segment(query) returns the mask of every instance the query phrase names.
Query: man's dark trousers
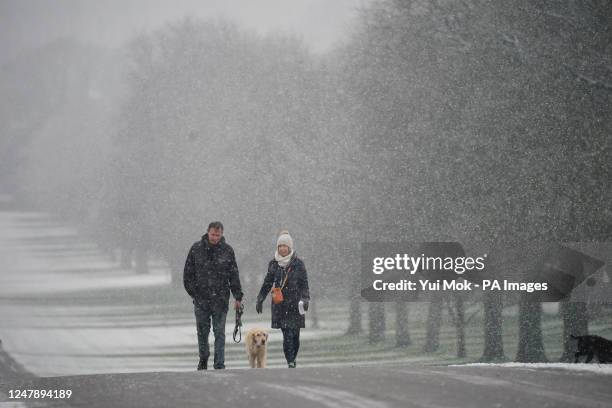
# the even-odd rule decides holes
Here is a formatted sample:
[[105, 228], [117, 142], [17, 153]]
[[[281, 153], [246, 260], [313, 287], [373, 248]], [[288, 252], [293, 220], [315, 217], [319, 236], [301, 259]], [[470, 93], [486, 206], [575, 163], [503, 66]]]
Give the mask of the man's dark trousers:
[[210, 353], [208, 339], [212, 322], [214, 338], [214, 369], [225, 369], [224, 361], [225, 329], [227, 311], [221, 310], [217, 308], [212, 308], [208, 303], [200, 304], [194, 301], [194, 306], [196, 321], [198, 342], [199, 354], [200, 359], [208, 360]]

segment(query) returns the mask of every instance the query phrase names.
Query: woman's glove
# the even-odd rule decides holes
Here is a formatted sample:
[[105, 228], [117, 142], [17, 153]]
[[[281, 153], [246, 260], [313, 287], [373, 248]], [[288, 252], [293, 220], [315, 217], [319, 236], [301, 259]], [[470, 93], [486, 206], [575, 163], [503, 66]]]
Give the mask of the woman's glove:
[[309, 305], [309, 301], [305, 300], [304, 299], [303, 304], [304, 311], [308, 311]]
[[263, 310], [263, 300], [258, 298], [256, 304], [256, 312], [259, 314], [261, 314]]

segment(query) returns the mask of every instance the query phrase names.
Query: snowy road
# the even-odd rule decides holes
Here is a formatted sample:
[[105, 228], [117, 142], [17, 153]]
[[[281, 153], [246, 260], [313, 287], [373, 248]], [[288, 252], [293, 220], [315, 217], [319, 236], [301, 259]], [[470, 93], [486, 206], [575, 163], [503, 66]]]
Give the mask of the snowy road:
[[610, 407], [612, 398], [611, 375], [543, 368], [497, 367], [443, 367], [403, 366], [355, 367], [282, 369], [210, 371], [206, 372], [116, 374], [49, 378], [41, 378], [10, 386], [40, 389], [72, 389], [73, 395], [68, 402], [69, 406], [114, 407], [251, 407], [255, 406], [304, 408], [317, 407], [337, 408], [344, 407], [366, 408], [377, 407], [421, 407], [425, 408], [456, 407]]

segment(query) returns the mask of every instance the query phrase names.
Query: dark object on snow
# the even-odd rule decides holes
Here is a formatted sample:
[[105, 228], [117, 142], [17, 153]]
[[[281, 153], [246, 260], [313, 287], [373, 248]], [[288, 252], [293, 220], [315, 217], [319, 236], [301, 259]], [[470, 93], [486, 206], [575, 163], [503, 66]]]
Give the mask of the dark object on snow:
[[301, 259], [294, 255], [286, 268], [282, 268], [275, 259], [270, 261], [267, 274], [265, 278], [257, 299], [258, 304], [261, 304], [271, 290], [273, 285], [280, 288], [284, 279], [287, 278], [286, 283], [282, 289], [283, 301], [277, 304], [272, 303], [271, 309], [272, 313], [272, 328], [305, 328], [305, 315], [300, 315], [298, 306], [300, 299], [307, 303], [310, 299], [308, 281], [305, 265]]
[[224, 368], [225, 344], [225, 332], [227, 311], [209, 308], [206, 303], [199, 304], [194, 301], [194, 311], [196, 319], [196, 326], [198, 342], [198, 348], [200, 359], [208, 360], [210, 355], [209, 338], [210, 330], [212, 326], [214, 337], [214, 368], [219, 369]]
[[236, 309], [235, 327], [233, 333], [233, 339], [235, 343], [240, 343], [242, 336], [241, 331], [242, 323], [241, 318], [244, 311], [244, 306], [242, 303], [238, 309]]
[[214, 310], [227, 311], [230, 291], [236, 300], [241, 300], [243, 296], [234, 252], [232, 247], [226, 243], [223, 236], [217, 245], [209, 245], [208, 234], [205, 234], [200, 241], [195, 242], [190, 249], [184, 268], [184, 286], [188, 294], [194, 299], [196, 304], [205, 304]]
[[285, 358], [290, 368], [295, 368], [297, 355], [299, 351], [300, 345], [300, 328], [283, 328], [281, 329], [283, 336], [283, 350]]
[[286, 360], [290, 367], [295, 364], [300, 344], [300, 329], [305, 327], [305, 315], [299, 314], [299, 302], [309, 303], [310, 298], [308, 281], [305, 264], [294, 254], [286, 267], [281, 267], [275, 259], [269, 262], [268, 270], [257, 299], [257, 311], [261, 312], [264, 299], [274, 286], [281, 289], [283, 301], [279, 303], [271, 302], [271, 328], [281, 328], [283, 335], [283, 349]]
[[[225, 332], [226, 319], [230, 290], [236, 300], [240, 301], [243, 296], [234, 251], [222, 236], [216, 244], [210, 244], [208, 233], [199, 241], [193, 244], [189, 252], [185, 265], [183, 278], [185, 290], [193, 299], [198, 341], [198, 348], [200, 359], [207, 360], [210, 354], [208, 340], [211, 322], [215, 339], [214, 350], [214, 369], [220, 369], [225, 368], [224, 362]], [[217, 227], [212, 224], [214, 229], [223, 230], [219, 222]]]
[[207, 359], [200, 359], [197, 368], [198, 371], [205, 370], [207, 370]]
[[575, 354], [575, 362], [576, 364], [581, 356], [587, 356], [585, 363], [590, 363], [595, 355], [599, 363], [612, 363], [612, 341], [596, 335], [575, 336], [571, 334], [571, 337], [577, 340], [577, 351]]

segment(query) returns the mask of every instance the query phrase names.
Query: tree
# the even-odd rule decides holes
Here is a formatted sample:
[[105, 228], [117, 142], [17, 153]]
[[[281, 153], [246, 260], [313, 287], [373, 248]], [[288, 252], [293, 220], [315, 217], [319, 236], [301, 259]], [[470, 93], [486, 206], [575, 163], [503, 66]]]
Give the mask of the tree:
[[408, 303], [401, 301], [397, 301], [399, 302], [395, 302], [396, 324], [395, 326], [396, 330], [396, 347], [405, 347], [411, 345], [412, 341], [410, 337], [409, 328], [409, 312]]
[[563, 362], [573, 362], [576, 349], [576, 341], [570, 336], [580, 336], [588, 334], [588, 327], [589, 317], [587, 311], [586, 303], [580, 302], [574, 302], [562, 301], [560, 304], [560, 311], [563, 321], [563, 353], [560, 359]]
[[369, 320], [368, 318], [369, 326], [369, 341], [371, 344], [380, 342], [385, 340], [385, 335], [386, 326], [385, 319], [385, 302], [369, 302]]
[[495, 362], [504, 361], [506, 358], [504, 354], [502, 317], [503, 305], [503, 295], [499, 292], [489, 291], [484, 293], [484, 350], [480, 361], [487, 362]]
[[541, 303], [532, 301], [524, 294], [520, 296], [519, 309], [519, 331], [518, 335], [519, 339], [517, 354], [514, 361], [521, 362], [547, 362], [548, 360], [545, 354], [542, 335], [541, 322], [542, 310]]

